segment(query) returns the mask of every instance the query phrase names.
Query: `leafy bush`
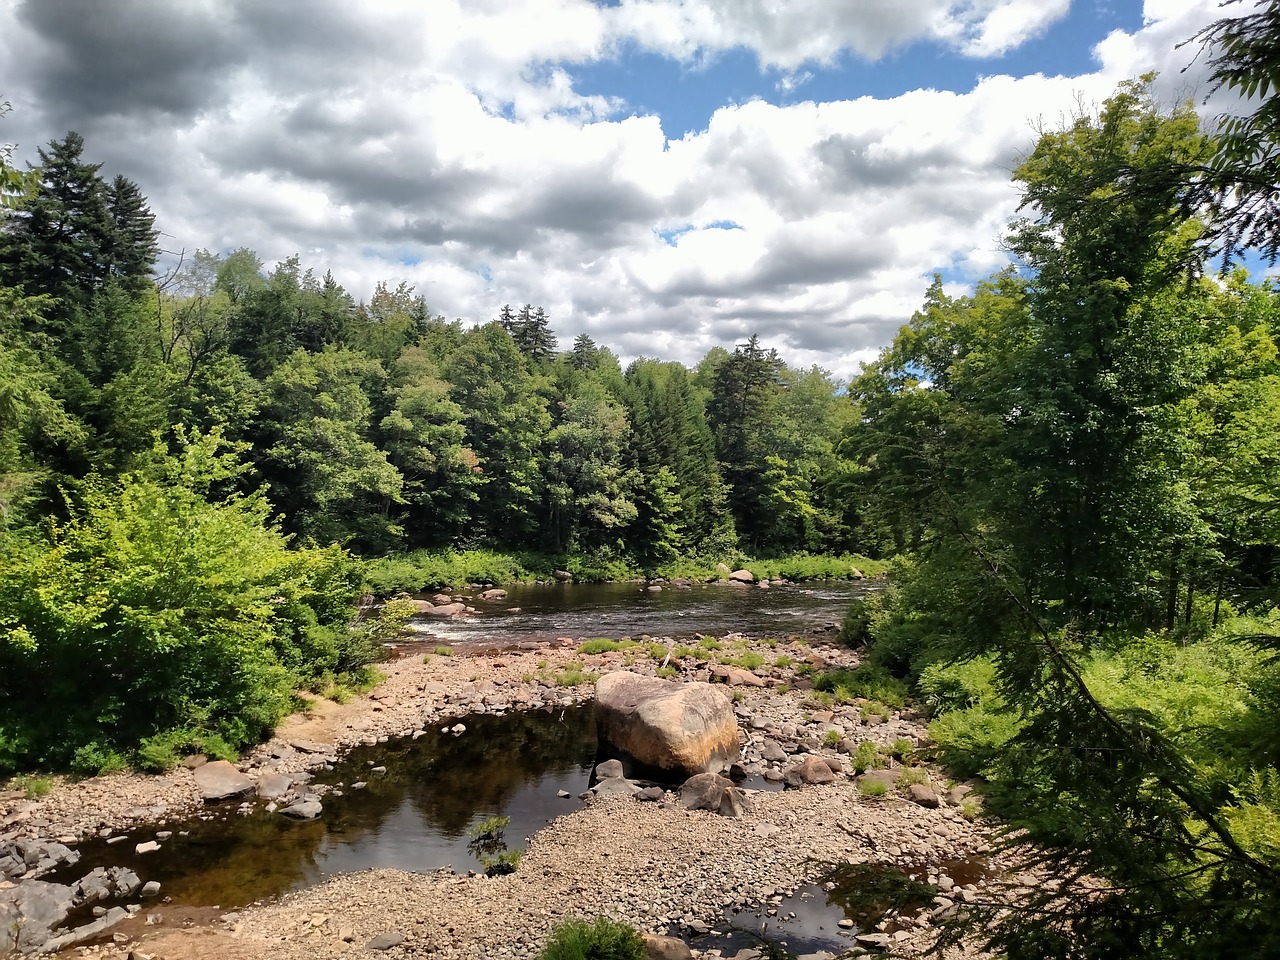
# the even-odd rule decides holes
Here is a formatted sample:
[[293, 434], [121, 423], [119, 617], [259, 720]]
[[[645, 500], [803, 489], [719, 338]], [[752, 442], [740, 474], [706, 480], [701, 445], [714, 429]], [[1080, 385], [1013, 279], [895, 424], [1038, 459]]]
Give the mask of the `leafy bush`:
[[216, 760], [237, 760], [237, 751], [218, 735], [187, 728], [179, 728], [166, 731], [142, 740], [137, 751], [135, 765], [145, 771], [158, 773], [167, 771], [177, 766], [185, 756], [199, 753]]
[[856, 772], [861, 773], [869, 769], [885, 767], [885, 760], [877, 744], [872, 741], [865, 740], [860, 743], [851, 757], [851, 764]]
[[577, 652], [586, 655], [599, 654], [627, 650], [637, 645], [634, 641], [618, 641], [607, 638], [597, 638], [583, 642], [577, 648]]
[[145, 741], [170, 731], [217, 737], [234, 749], [261, 739], [292, 706], [292, 692], [327, 675], [338, 677], [368, 669], [371, 633], [349, 628], [361, 580], [361, 569], [341, 548], [294, 550], [270, 520], [271, 507], [262, 495], [215, 497], [211, 488], [235, 473], [217, 435], [192, 438], [176, 458], [157, 451], [148, 471], [127, 475], [117, 484], [92, 479], [83, 486], [83, 500], [64, 525], [52, 524], [45, 541], [11, 546], [0, 564], [0, 674], [6, 678], [0, 701], [0, 770], [36, 765], [67, 766], [88, 774], [110, 769]]
[[565, 920], [552, 929], [548, 941], [539, 955], [539, 960], [642, 960], [645, 955], [645, 943], [643, 937], [628, 924], [603, 917], [597, 917], [592, 922], [576, 919]]
[[480, 860], [486, 876], [499, 876], [515, 873], [524, 851], [517, 849], [514, 850], [505, 850], [497, 854], [480, 856]]
[[859, 780], [858, 787], [861, 794], [868, 797], [880, 797], [886, 795], [888, 791], [887, 785], [882, 780]]
[[866, 646], [871, 640], [872, 611], [866, 598], [855, 596], [846, 612], [837, 639], [850, 646]]

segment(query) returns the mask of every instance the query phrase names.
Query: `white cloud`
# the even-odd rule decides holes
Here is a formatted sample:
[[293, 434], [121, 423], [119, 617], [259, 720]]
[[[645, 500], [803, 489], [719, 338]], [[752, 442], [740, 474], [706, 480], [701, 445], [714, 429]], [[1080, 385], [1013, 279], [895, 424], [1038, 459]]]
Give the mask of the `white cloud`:
[[[305, 22], [247, 0], [214, 19], [230, 41], [214, 43], [205, 6], [171, 28], [208, 58], [175, 58], [167, 86], [125, 58], [90, 55], [102, 37], [41, 13], [71, 0], [40, 0], [40, 7], [0, 0], [0, 59], [12, 66], [14, 114], [0, 126], [0, 139], [39, 143], [75, 124], [89, 139], [89, 155], [140, 181], [174, 246], [255, 249], [269, 263], [303, 250], [304, 260], [366, 298], [381, 278], [415, 282], [435, 311], [477, 322], [493, 316], [504, 302], [543, 304], [564, 343], [582, 331], [630, 356], [657, 353], [687, 362], [756, 331], [796, 363], [817, 363], [847, 377], [916, 309], [933, 270], [985, 275], [1005, 262], [998, 240], [1018, 201], [1008, 173], [1034, 141], [1033, 118], [1052, 123], [1083, 100], [1100, 103], [1123, 78], [1157, 67], [1171, 96], [1195, 80], [1177, 71], [1191, 56], [1172, 47], [1218, 13], [1214, 0], [1163, 0], [1147, 4], [1148, 25], [1136, 34], [1114, 33], [1097, 47], [1098, 70], [1079, 77], [989, 76], [963, 94], [920, 89], [897, 96], [774, 105], [757, 100], [717, 109], [705, 129], [668, 142], [657, 116], [628, 117], [615, 99], [583, 95], [573, 86], [574, 63], [610, 56], [625, 42], [692, 60], [740, 45], [785, 74], [792, 91], [843, 49], [872, 59], [918, 39], [934, 39], [975, 57], [1015, 47], [1065, 12], [1067, 3], [1030, 0], [797, 0], [783, 8], [763, 0], [624, 0], [617, 8], [564, 0], [515, 5], [488, 0], [385, 3], [370, 8], [318, 2]], [[157, 0], [121, 0], [114, 28], [126, 33], [155, 11]]]

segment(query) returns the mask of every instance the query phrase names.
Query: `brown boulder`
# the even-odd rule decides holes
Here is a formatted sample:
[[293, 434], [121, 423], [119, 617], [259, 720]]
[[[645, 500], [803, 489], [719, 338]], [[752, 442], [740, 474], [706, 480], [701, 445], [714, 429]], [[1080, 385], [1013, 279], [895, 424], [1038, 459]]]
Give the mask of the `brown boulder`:
[[645, 944], [645, 960], [692, 960], [692, 953], [689, 945], [679, 938], [663, 936], [647, 933], [642, 934]]
[[940, 805], [940, 799], [937, 793], [931, 787], [921, 784], [911, 784], [909, 788], [910, 799], [919, 805], [929, 808], [938, 808]]
[[256, 787], [255, 782], [227, 761], [215, 761], [201, 766], [193, 771], [194, 779], [204, 801], [215, 801], [237, 797], [253, 792]]
[[802, 760], [788, 768], [784, 773], [784, 780], [788, 786], [797, 787], [804, 785], [812, 785], [832, 783], [836, 780], [836, 775], [824, 759], [816, 756], [807, 756]]
[[756, 577], [749, 570], [743, 569], [733, 571], [729, 575], [729, 580], [740, 583], [756, 583]]
[[724, 665], [716, 665], [711, 668], [710, 675], [713, 682], [720, 681], [730, 686], [747, 686], [762, 687], [766, 686], [765, 680], [750, 671], [741, 668]]
[[596, 686], [595, 717], [602, 752], [623, 760], [629, 767], [653, 772], [655, 779], [681, 780], [699, 773], [720, 771], [738, 757], [740, 749], [739, 731], [731, 700], [722, 690], [705, 683], [678, 683], [617, 670], [598, 679]]
[[466, 612], [466, 605], [457, 601], [436, 606], [422, 612], [429, 616], [446, 617], [455, 616]]

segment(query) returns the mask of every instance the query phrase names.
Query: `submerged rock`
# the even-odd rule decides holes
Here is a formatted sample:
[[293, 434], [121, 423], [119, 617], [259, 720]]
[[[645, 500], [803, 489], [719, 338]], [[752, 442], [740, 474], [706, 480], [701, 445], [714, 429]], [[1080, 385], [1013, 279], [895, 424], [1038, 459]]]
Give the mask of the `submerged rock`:
[[322, 805], [317, 799], [304, 799], [293, 803], [279, 811], [282, 815], [299, 820], [311, 820], [317, 818], [323, 810]]
[[712, 685], [698, 682], [678, 683], [620, 671], [601, 676], [596, 685], [595, 717], [602, 751], [630, 764], [677, 781], [696, 774], [723, 770], [738, 756], [740, 743], [738, 726], [730, 697]]

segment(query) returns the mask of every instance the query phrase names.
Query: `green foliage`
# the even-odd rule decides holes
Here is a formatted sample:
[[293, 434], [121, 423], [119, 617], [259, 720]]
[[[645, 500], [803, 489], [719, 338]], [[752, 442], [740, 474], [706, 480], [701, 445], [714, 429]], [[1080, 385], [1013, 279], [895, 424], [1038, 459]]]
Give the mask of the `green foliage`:
[[880, 797], [885, 796], [888, 792], [888, 787], [886, 783], [880, 780], [860, 780], [858, 783], [859, 792], [866, 797]]
[[11, 789], [22, 791], [28, 800], [38, 800], [46, 796], [53, 790], [53, 779], [23, 774], [13, 778], [9, 785]]
[[850, 758], [851, 764], [856, 772], [861, 773], [869, 769], [883, 768], [886, 764], [885, 759], [875, 742], [869, 740], [865, 740], [860, 743]]
[[898, 709], [904, 705], [909, 692], [904, 682], [892, 676], [882, 667], [864, 664], [852, 669], [838, 668], [822, 672], [815, 677], [813, 682], [815, 689], [833, 694], [840, 702], [847, 702], [855, 698], [874, 700]]
[[596, 638], [580, 644], [577, 648], [577, 653], [586, 655], [607, 653], [628, 650], [638, 645], [633, 641], [618, 641], [607, 638]]
[[[216, 735], [235, 748], [256, 741], [289, 710], [292, 690], [323, 674], [356, 670], [365, 664], [367, 638], [348, 628], [359, 581], [358, 569], [340, 550], [288, 550], [284, 536], [268, 522], [269, 506], [260, 495], [206, 499], [211, 487], [235, 472], [232, 456], [217, 436], [189, 438], [178, 458], [158, 454], [149, 472], [127, 475], [119, 485], [99, 481], [83, 488], [84, 504], [65, 525], [52, 526], [47, 540], [11, 550], [0, 570], [0, 667], [11, 681], [0, 696], [0, 729], [6, 733], [0, 768], [37, 763], [100, 769], [157, 734], [177, 730]], [[51, 698], [60, 705], [56, 722], [40, 707]]]
[[505, 850], [492, 855], [481, 855], [480, 860], [486, 876], [498, 876], [511, 874], [515, 872], [522, 857], [524, 851], [517, 849], [512, 850]]
[[836, 730], [830, 730], [824, 735], [823, 742], [824, 746], [834, 749], [839, 746], [843, 739], [842, 734]]
[[679, 674], [679, 670], [673, 665], [659, 666], [655, 672], [656, 676], [666, 679], [671, 679], [676, 678]]
[[594, 683], [598, 679], [598, 675], [590, 672], [584, 671], [581, 663], [570, 662], [554, 676], [555, 685], [563, 687], [568, 687]]
[[504, 830], [510, 823], [510, 817], [494, 815], [468, 828], [468, 835], [471, 840], [495, 840], [500, 839]]
[[556, 925], [539, 955], [539, 960], [642, 960], [645, 955], [645, 943], [640, 934], [627, 924], [604, 917], [597, 917], [592, 921], [570, 919]]
[[134, 765], [146, 772], [161, 773], [178, 766], [186, 755], [203, 754], [211, 759], [233, 761], [238, 759], [237, 751], [217, 734], [188, 729], [172, 729], [144, 739], [139, 744]]

